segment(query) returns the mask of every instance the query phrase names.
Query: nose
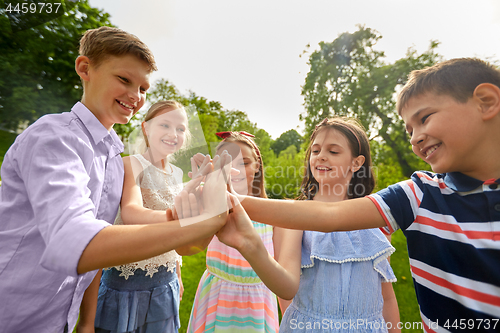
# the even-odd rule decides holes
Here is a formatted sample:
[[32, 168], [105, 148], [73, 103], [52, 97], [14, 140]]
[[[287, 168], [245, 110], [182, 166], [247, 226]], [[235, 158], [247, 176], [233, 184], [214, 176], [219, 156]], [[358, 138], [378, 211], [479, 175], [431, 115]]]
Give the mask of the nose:
[[415, 131], [414, 130], [411, 136], [410, 142], [412, 146], [416, 146], [420, 144], [424, 141], [425, 137], [426, 136], [422, 133]]
[[129, 91], [128, 95], [131, 101], [133, 101], [134, 103], [138, 102], [137, 103], [141, 101], [142, 97], [141, 91], [140, 88], [131, 88]]
[[323, 149], [318, 153], [317, 158], [317, 159], [322, 161], [326, 160], [326, 151]]
[[177, 133], [175, 128], [171, 127], [169, 127], [167, 131], [167, 133], [168, 137], [172, 138], [176, 138], [177, 137]]

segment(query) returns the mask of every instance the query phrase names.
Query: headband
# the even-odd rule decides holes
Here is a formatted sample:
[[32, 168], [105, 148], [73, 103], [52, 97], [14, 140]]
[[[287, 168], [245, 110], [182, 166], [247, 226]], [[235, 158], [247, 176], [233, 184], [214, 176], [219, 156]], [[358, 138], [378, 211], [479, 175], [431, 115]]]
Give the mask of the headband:
[[[235, 131], [225, 131], [223, 132], [217, 132], [216, 135], [224, 140], [229, 137], [233, 134], [238, 134], [253, 138], [256, 136], [254, 135], [244, 131], [237, 132]], [[259, 159], [261, 159], [260, 152], [260, 151], [254, 141], [250, 139], [251, 140], [249, 140], [255, 151]]]
[[221, 138], [223, 139], [227, 138], [232, 134], [239, 134], [250, 137], [256, 137], [252, 134], [248, 133], [244, 131], [237, 132], [229, 131], [225, 131], [223, 132], [217, 132], [216, 135]]

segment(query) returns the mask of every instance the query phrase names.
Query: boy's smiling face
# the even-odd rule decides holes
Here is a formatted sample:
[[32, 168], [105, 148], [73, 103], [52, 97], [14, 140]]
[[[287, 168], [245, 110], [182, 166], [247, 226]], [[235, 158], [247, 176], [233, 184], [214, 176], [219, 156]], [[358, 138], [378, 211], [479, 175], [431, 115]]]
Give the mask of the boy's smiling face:
[[465, 103], [459, 103], [449, 95], [438, 95], [431, 93], [426, 93], [411, 98], [401, 112], [410, 140], [414, 153], [426, 162], [431, 165], [433, 171], [438, 173], [453, 172], [461, 172], [472, 176], [477, 170], [477, 165], [484, 157], [478, 148], [484, 135], [480, 107], [475, 98], [471, 98]]
[[147, 64], [143, 61], [132, 55], [119, 56], [121, 57], [110, 56], [95, 67], [89, 62], [87, 57], [78, 57], [76, 64], [76, 70], [84, 82], [84, 94], [81, 102], [89, 109], [109, 131], [115, 123], [126, 124], [131, 118], [143, 105], [145, 101], [146, 93], [150, 86], [150, 70]]

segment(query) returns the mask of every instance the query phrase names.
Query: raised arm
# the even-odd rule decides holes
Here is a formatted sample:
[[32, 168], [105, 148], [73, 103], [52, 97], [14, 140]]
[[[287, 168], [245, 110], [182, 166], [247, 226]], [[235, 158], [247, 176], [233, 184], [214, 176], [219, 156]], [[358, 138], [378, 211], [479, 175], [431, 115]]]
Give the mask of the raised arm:
[[294, 230], [283, 230], [283, 237], [287, 241], [283, 241], [279, 250], [280, 251], [279, 263], [271, 256], [265, 247], [260, 237], [254, 228], [247, 214], [240, 204], [235, 203], [233, 213], [231, 213], [226, 224], [217, 234], [219, 240], [229, 246], [236, 248], [245, 258], [249, 262], [253, 269], [270, 290], [274, 292], [278, 297], [285, 299], [290, 299], [294, 297], [298, 289], [300, 280], [300, 261], [301, 251], [302, 231]]
[[[205, 209], [201, 215], [193, 217], [182, 217], [181, 220], [167, 221], [166, 213], [162, 211], [163, 223], [159, 223], [144, 225], [119, 225], [107, 227], [98, 232], [86, 247], [79, 260], [77, 270], [79, 274], [99, 268], [114, 266], [149, 258], [196, 241], [209, 237], [219, 230], [225, 223], [227, 215], [226, 179], [220, 175], [230, 173], [230, 166], [225, 165], [221, 169], [221, 162], [214, 159], [214, 171], [207, 175], [202, 201]], [[194, 188], [201, 179], [193, 179], [187, 187]], [[231, 159], [227, 153], [221, 159]]]
[[288, 200], [265, 199], [246, 196], [241, 196], [240, 201], [251, 219], [257, 221], [275, 226], [292, 229], [320, 231], [323, 232], [346, 231], [382, 227], [386, 226], [385, 221], [378, 211], [374, 203], [369, 198], [362, 198], [349, 200], [345, 200], [340, 202], [328, 202]]
[[120, 206], [121, 208], [121, 217], [124, 224], [148, 224], [161, 223], [166, 221], [166, 215], [165, 211], [148, 209], [143, 206], [143, 199], [141, 189], [137, 181], [141, 176], [143, 169], [139, 161], [133, 157], [128, 156], [123, 158], [124, 166], [124, 180], [122, 197]]

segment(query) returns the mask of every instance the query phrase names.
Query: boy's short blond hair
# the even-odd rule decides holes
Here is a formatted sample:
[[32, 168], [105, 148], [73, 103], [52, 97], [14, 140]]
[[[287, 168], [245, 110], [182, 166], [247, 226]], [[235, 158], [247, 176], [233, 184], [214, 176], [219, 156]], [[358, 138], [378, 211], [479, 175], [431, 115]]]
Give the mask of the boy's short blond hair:
[[399, 94], [396, 107], [399, 115], [411, 98], [430, 92], [437, 95], [448, 95], [455, 99], [457, 102], [464, 103], [472, 96], [474, 91], [477, 86], [483, 83], [490, 83], [500, 87], [500, 71], [494, 66], [482, 60], [475, 58], [460, 58], [448, 60], [421, 70], [415, 70], [410, 73], [408, 81]]
[[157, 69], [154, 57], [150, 49], [137, 37], [120, 29], [104, 26], [96, 29], [87, 30], [80, 41], [79, 55], [88, 57], [91, 63], [97, 67], [109, 56], [116, 56], [133, 55], [148, 64], [150, 71], [156, 71]]

